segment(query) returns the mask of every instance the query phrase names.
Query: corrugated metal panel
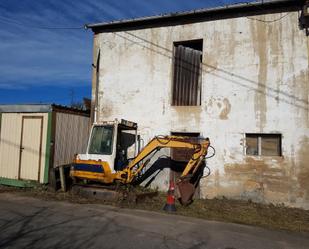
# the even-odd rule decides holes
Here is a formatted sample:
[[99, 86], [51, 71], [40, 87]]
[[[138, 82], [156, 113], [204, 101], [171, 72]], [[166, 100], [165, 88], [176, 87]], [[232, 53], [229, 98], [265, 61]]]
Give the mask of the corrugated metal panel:
[[174, 53], [174, 70], [173, 93], [173, 99], [172, 104], [178, 106], [191, 106], [200, 105], [201, 99], [201, 58], [203, 52], [180, 45], [175, 48]]
[[89, 117], [64, 113], [56, 113], [56, 122], [54, 152], [54, 167], [71, 163], [75, 154], [80, 153], [85, 153], [86, 151], [87, 144], [89, 132]]
[[42, 155], [41, 150], [42, 152], [42, 143], [43, 121], [43, 117], [31, 116], [33, 117], [24, 117], [22, 120], [22, 132], [21, 149], [20, 172], [20, 179], [33, 180], [39, 180], [40, 170], [40, 162]]

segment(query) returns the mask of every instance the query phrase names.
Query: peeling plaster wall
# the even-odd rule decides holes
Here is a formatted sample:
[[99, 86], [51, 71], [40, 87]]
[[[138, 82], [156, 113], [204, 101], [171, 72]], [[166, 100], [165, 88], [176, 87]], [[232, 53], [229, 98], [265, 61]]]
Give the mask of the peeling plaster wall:
[[[155, 135], [176, 132], [198, 132], [205, 137], [210, 137], [212, 144], [216, 149], [216, 156], [209, 160], [208, 164], [212, 171], [211, 176], [201, 182], [201, 195], [205, 198], [224, 196], [232, 198], [250, 199], [254, 201], [278, 203], [309, 209], [309, 116], [308, 97], [309, 87], [308, 64], [308, 39], [298, 27], [298, 12], [292, 12], [278, 22], [265, 23], [249, 19], [245, 17], [166, 27], [142, 29], [124, 32], [102, 33], [96, 35], [95, 47], [101, 51], [98, 97], [98, 120], [112, 120], [116, 118], [124, 118], [138, 123], [141, 136], [146, 143]], [[202, 105], [194, 107], [171, 107], [172, 71], [172, 58], [173, 42], [203, 38]], [[244, 155], [244, 133], [282, 133], [282, 157], [250, 157]], [[167, 188], [169, 174], [164, 171], [159, 174], [157, 182], [161, 189]], [[269, 20], [277, 19], [286, 13], [256, 16], [260, 19]]]

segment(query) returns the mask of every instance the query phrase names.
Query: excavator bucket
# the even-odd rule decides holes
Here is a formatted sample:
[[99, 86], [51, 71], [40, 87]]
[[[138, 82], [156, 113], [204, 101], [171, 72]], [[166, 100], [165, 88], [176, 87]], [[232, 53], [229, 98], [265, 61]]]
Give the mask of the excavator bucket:
[[194, 185], [188, 180], [183, 180], [177, 183], [177, 184], [179, 192], [180, 197], [179, 198], [180, 203], [185, 206], [191, 204], [193, 200], [192, 199], [196, 189]]

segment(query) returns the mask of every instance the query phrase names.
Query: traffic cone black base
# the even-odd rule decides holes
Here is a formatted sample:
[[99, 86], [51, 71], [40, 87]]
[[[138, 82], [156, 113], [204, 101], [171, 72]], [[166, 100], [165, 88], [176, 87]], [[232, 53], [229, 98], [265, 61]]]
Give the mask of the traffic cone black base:
[[174, 204], [165, 204], [164, 208], [163, 209], [164, 211], [171, 212], [176, 212], [176, 208]]
[[170, 212], [174, 212], [176, 211], [175, 202], [175, 198], [174, 194], [175, 188], [174, 181], [171, 180], [170, 182], [169, 189], [167, 195], [167, 200], [165, 205], [163, 209], [165, 211]]

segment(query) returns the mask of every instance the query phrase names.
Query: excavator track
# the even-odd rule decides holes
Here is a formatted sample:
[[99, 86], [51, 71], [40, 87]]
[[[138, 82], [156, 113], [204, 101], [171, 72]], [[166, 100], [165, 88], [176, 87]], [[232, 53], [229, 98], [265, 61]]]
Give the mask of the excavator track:
[[158, 191], [151, 191], [143, 192], [133, 191], [129, 189], [120, 187], [116, 185], [108, 185], [106, 186], [94, 184], [93, 185], [83, 184], [74, 184], [71, 190], [73, 194], [76, 194], [85, 198], [95, 199], [107, 202], [120, 202], [125, 201], [131, 203], [137, 203], [143, 201], [147, 198], [151, 198], [158, 195]]

